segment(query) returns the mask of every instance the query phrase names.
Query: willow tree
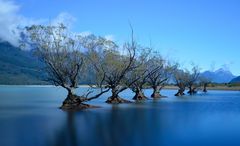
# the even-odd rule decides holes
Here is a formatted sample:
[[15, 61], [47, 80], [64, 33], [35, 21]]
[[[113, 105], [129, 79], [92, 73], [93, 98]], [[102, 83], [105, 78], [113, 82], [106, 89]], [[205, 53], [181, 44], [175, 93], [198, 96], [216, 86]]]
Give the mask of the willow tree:
[[77, 88], [83, 74], [85, 70], [84, 69], [86, 65], [86, 59], [84, 53], [82, 41], [83, 37], [70, 32], [63, 24], [53, 26], [33, 25], [30, 27], [26, 27], [26, 38], [28, 38], [28, 44], [35, 48], [35, 52], [37, 56], [44, 64], [44, 69], [47, 74], [47, 80], [56, 86], [60, 86], [67, 90], [67, 96], [63, 103], [61, 107], [63, 109], [81, 109], [86, 108], [91, 106], [83, 103], [84, 102], [97, 98], [109, 90], [104, 89], [103, 83], [98, 85], [101, 89], [99, 93], [88, 98], [90, 92], [84, 95], [80, 96], [76, 95], [75, 90]]
[[175, 69], [176, 68], [172, 65], [171, 65], [165, 60], [162, 57], [159, 53], [154, 53], [152, 57], [149, 61], [148, 69], [151, 74], [149, 75], [148, 84], [152, 87], [153, 91], [152, 95], [151, 96], [152, 98], [156, 98], [165, 97], [160, 94], [161, 89], [166, 85], [170, 78], [172, 74], [172, 73]]
[[189, 89], [188, 93], [191, 95], [195, 94], [196, 93], [198, 92], [196, 90], [198, 86], [199, 74], [200, 76], [200, 71], [198, 66], [193, 66], [191, 70], [192, 71], [187, 71], [186, 74], [187, 74], [186, 78], [187, 76], [186, 80], [186, 84]]
[[205, 92], [206, 93], [207, 92], [207, 88], [210, 83], [211, 83], [211, 79], [206, 77], [200, 76], [199, 79], [200, 85], [204, 88], [202, 89], [204, 93]]
[[187, 72], [183, 70], [179, 70], [181, 69], [177, 70], [176, 70], [173, 75], [174, 80], [179, 89], [178, 88], [178, 92], [174, 95], [177, 96], [181, 96], [185, 95], [184, 92], [187, 86], [188, 76], [189, 76]]
[[[136, 43], [133, 39], [133, 37], [132, 36], [131, 42], [127, 42], [121, 47], [115, 44], [114, 42], [110, 41], [105, 41], [108, 47], [97, 47], [96, 43], [97, 44], [102, 42], [93, 37], [91, 41], [87, 42], [86, 48], [92, 52], [89, 52], [90, 57], [89, 58], [94, 67], [96, 71], [96, 76], [104, 78], [103, 84], [105, 84], [107, 88], [111, 90], [112, 95], [108, 98], [106, 102], [109, 103], [118, 103], [131, 102], [129, 101], [124, 99], [120, 97], [119, 96], [119, 92], [120, 93], [127, 89], [132, 83], [130, 83], [127, 85], [125, 81], [127, 74], [136, 68], [136, 51], [137, 47]], [[102, 37], [100, 40], [104, 40]]]
[[125, 83], [135, 94], [133, 98], [133, 99], [138, 101], [143, 100], [149, 99], [145, 96], [143, 90], [145, 86], [146, 88], [149, 77], [153, 72], [153, 70], [148, 70], [149, 60], [149, 58], [151, 50], [148, 48], [143, 48], [138, 50], [138, 52], [139, 52], [136, 59], [136, 68], [128, 73], [125, 79]]

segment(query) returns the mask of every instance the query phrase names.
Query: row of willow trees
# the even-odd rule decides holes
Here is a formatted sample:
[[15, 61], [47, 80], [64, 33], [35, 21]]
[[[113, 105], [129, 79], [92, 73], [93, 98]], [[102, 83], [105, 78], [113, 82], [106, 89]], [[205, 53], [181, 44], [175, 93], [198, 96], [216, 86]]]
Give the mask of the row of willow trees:
[[[163, 96], [159, 93], [163, 87], [170, 82], [175, 82], [179, 89], [176, 96], [184, 95], [185, 88], [189, 88], [189, 93], [194, 94], [199, 84], [199, 70], [195, 65], [192, 70], [192, 71], [180, 70], [177, 64], [164, 59], [159, 53], [153, 52], [151, 48], [141, 46], [135, 41], [132, 28], [130, 41], [121, 46], [118, 45], [113, 41], [94, 35], [87, 35], [85, 36], [70, 32], [63, 24], [53, 26], [51, 25], [34, 25], [25, 28], [22, 34], [22, 41], [24, 46], [33, 47], [36, 55], [44, 64], [44, 69], [47, 74], [47, 80], [53, 84], [64, 88], [69, 92], [61, 107], [64, 109], [80, 109], [90, 107], [85, 102], [95, 99], [107, 92], [111, 91], [111, 96], [107, 99], [106, 103], [124, 103], [129, 101], [119, 97], [119, 93], [120, 93], [127, 89], [131, 89], [135, 93], [134, 100], [143, 100], [147, 99], [143, 91], [144, 88], [153, 88], [152, 98], [159, 98]], [[83, 95], [79, 96], [74, 91], [81, 82], [82, 78], [87, 76], [91, 76], [94, 80], [94, 85], [91, 85], [92, 89]], [[203, 82], [207, 84], [207, 81]]]

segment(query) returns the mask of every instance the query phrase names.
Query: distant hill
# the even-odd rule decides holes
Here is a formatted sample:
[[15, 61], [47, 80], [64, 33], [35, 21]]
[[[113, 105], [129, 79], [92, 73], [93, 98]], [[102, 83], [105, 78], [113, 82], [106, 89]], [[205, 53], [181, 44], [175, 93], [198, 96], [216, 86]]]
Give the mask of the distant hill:
[[201, 72], [201, 76], [211, 79], [212, 82], [217, 83], [228, 83], [233, 79], [237, 76], [234, 76], [229, 70], [225, 70], [221, 68], [215, 71], [206, 71], [202, 73]]
[[230, 81], [230, 83], [240, 83], [240, 76], [239, 76], [235, 78]]
[[40, 66], [42, 66], [41, 62], [38, 61], [36, 57], [33, 56], [31, 51], [24, 51], [19, 48], [13, 46], [7, 42], [1, 42], [0, 45], [0, 84], [17, 84], [15, 85], [22, 84], [47, 84], [46, 82], [42, 81], [44, 74], [43, 72], [39, 70]]
[[[46, 73], [42, 70], [40, 69], [43, 67], [43, 63], [39, 61], [38, 60], [33, 54], [33, 51], [29, 51], [25, 50], [25, 51], [17, 47], [12, 46], [12, 45], [7, 42], [0, 42], [0, 85], [35, 85], [50, 84], [47, 82], [43, 80], [46, 78]], [[92, 73], [91, 69], [88, 72], [88, 76], [83, 76], [83, 79], [81, 80], [81, 84], [84, 84], [93, 83], [94, 81], [93, 77], [91, 77]]]

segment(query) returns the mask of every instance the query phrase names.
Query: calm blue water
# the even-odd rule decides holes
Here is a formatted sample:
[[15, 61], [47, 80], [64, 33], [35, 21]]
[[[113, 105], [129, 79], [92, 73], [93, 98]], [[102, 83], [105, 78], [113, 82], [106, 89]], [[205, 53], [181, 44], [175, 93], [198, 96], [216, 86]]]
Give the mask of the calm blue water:
[[[81, 146], [136, 146], [151, 145], [155, 146], [159, 145], [164, 146], [191, 146], [222, 145], [231, 146], [233, 145], [240, 146], [240, 92], [234, 91], [210, 91], [206, 94], [199, 94], [196, 96], [187, 96], [180, 98], [172, 96], [177, 91], [171, 90], [165, 90], [161, 93], [170, 97], [155, 101], [150, 100], [145, 103], [116, 105], [114, 106], [103, 103], [109, 95], [107, 95], [89, 103], [103, 107], [98, 109], [90, 109], [74, 113], [70, 113], [64, 112], [58, 109], [67, 94], [63, 89], [52, 87], [35, 87], [13, 86], [0, 86], [0, 146]], [[129, 90], [120, 95], [127, 99], [131, 99], [133, 95]], [[146, 90], [146, 95], [150, 95], [152, 90]], [[77, 91], [80, 93], [86, 88], [82, 88]]]

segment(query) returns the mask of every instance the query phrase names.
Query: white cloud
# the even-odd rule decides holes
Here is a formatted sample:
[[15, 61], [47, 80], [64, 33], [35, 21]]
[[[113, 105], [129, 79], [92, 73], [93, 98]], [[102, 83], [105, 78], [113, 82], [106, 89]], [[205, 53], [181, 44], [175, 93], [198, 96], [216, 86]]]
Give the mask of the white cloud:
[[79, 35], [84, 37], [87, 36], [91, 35], [92, 33], [89, 31], [85, 31], [77, 34], [79, 34]]
[[[13, 45], [15, 46], [19, 46], [20, 33], [20, 29], [18, 28], [24, 28], [25, 26], [29, 26], [34, 24], [38, 24], [55, 25], [62, 23], [71, 29], [72, 26], [76, 20], [76, 18], [69, 14], [70, 13], [64, 12], [60, 13], [60, 14], [51, 20], [43, 18], [39, 19], [34, 19], [26, 17], [20, 14], [19, 10], [21, 9], [21, 6], [18, 4], [13, 0], [0, 0], [0, 41], [7, 41]], [[91, 35], [93, 33], [90, 31], [85, 31], [78, 34], [85, 36]], [[106, 35], [105, 38], [109, 40], [114, 40], [114, 36], [112, 35]]]
[[4, 41], [9, 41], [11, 44], [16, 45], [18, 44], [17, 38], [19, 37], [16, 34], [16, 28], [18, 27], [19, 23], [20, 20], [21, 22], [21, 16], [17, 15], [18, 10], [19, 12], [20, 7], [21, 6], [17, 5], [13, 2], [12, 1], [0, 0], [0, 34], [0, 38]]
[[232, 61], [229, 61], [225, 62], [222, 66], [221, 64], [221, 68], [223, 68], [225, 70], [230, 70], [231, 67], [234, 63]]
[[1, 14], [5, 14], [3, 13], [8, 14], [12, 14], [10, 13], [15, 12], [19, 10], [19, 6], [17, 5], [13, 2], [12, 1], [0, 0], [0, 10]]
[[73, 24], [76, 20], [76, 18], [71, 15], [70, 14], [66, 12], [63, 12], [59, 14], [56, 18], [51, 21], [52, 26], [53, 25], [57, 25], [62, 23], [68, 27], [69, 28], [70, 26], [71, 28]]
[[111, 41], [114, 41], [114, 35], [106, 35], [104, 38]]
[[[46, 20], [48, 19], [33, 19], [25, 17], [19, 14], [19, 12], [20, 8], [22, 7], [13, 1], [9, 0], [0, 0], [0, 41], [7, 41], [13, 45], [18, 47], [19, 43], [18, 41], [20, 36], [19, 29], [17, 28], [23, 28], [21, 27], [28, 26], [34, 24], [47, 24], [50, 22]], [[51, 22], [54, 26], [54, 24], [64, 23], [66, 26], [71, 27], [73, 22], [77, 19], [73, 17], [73, 16], [69, 14], [64, 12], [65, 13], [60, 13], [56, 18], [51, 21]]]
[[27, 18], [19, 14], [20, 6], [14, 2], [9, 0], [0, 0], [0, 40], [3, 41], [7, 41], [13, 45], [16, 46], [18, 46], [19, 34], [19, 30], [18, 28], [33, 24], [37, 24], [41, 23], [45, 21], [44, 19], [35, 20]]

